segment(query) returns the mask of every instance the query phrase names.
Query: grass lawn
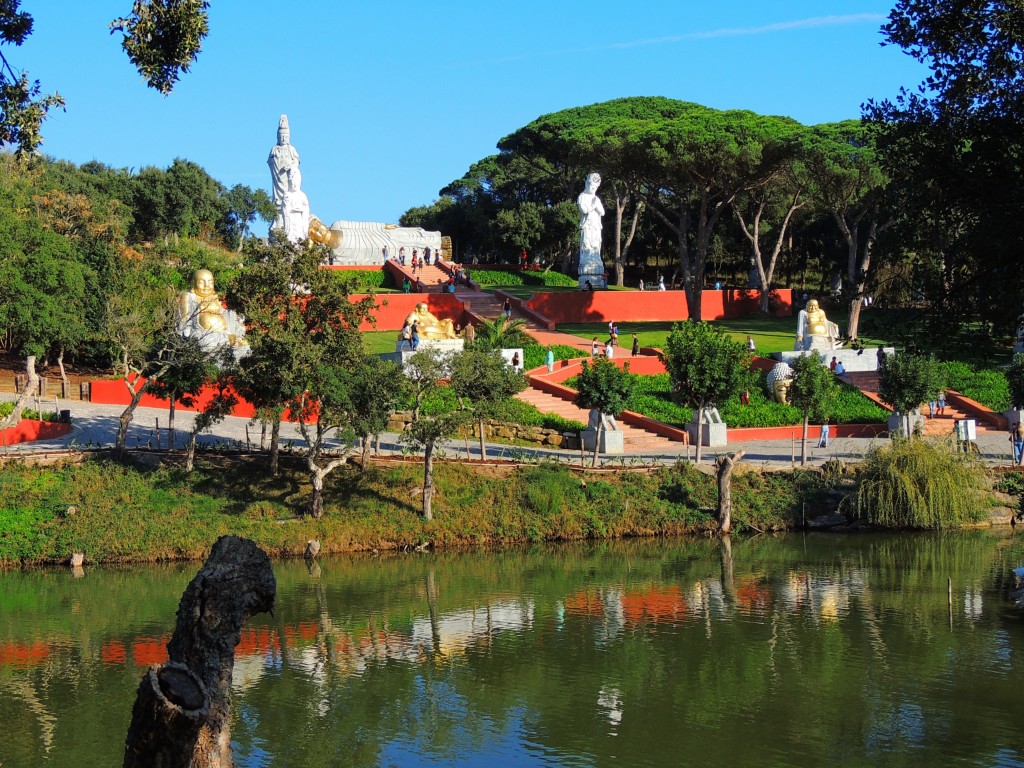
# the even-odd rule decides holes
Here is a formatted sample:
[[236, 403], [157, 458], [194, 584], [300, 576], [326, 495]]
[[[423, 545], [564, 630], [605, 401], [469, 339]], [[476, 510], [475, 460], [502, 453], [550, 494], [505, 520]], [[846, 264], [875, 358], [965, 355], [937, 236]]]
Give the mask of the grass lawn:
[[[753, 315], [742, 318], [713, 321], [728, 331], [732, 337], [745, 343], [748, 335], [754, 338], [758, 353], [765, 355], [774, 352], [792, 350], [795, 339], [797, 317], [766, 317]], [[625, 347], [629, 346], [631, 333], [636, 332], [642, 346], [662, 348], [675, 320], [654, 322], [619, 322], [620, 343]], [[607, 337], [607, 323], [585, 323], [581, 324], [558, 324], [558, 330], [587, 338], [597, 336], [602, 340]], [[890, 345], [892, 340], [862, 335], [861, 342], [871, 347], [881, 343]], [[863, 313], [862, 317], [873, 317], [877, 320], [873, 325], [877, 328], [885, 328], [885, 322], [878, 322], [883, 314], [880, 309]]]
[[366, 354], [374, 354], [391, 353], [395, 352], [395, 343], [398, 339], [399, 331], [395, 330], [388, 330], [386, 331], [366, 331], [361, 334], [363, 340], [364, 350]]

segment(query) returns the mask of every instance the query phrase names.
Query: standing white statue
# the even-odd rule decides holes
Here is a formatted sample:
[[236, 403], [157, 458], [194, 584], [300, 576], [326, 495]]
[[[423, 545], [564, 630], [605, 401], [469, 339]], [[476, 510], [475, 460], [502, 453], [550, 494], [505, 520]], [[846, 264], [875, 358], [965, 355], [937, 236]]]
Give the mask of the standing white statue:
[[284, 201], [281, 212], [283, 216], [283, 229], [288, 240], [293, 243], [298, 243], [309, 236], [311, 214], [307, 196], [301, 189], [301, 174], [298, 168], [295, 168], [289, 178], [289, 188], [284, 197]]
[[292, 190], [292, 175], [299, 177], [293, 188], [297, 191], [301, 182], [299, 171], [300, 158], [298, 152], [290, 143], [290, 133], [287, 115], [281, 115], [277, 135], [277, 143], [271, 150], [268, 161], [272, 177], [273, 200], [278, 212], [270, 229], [288, 230], [287, 219], [286, 197]]
[[603, 262], [601, 258], [602, 228], [602, 218], [605, 212], [602, 202], [596, 193], [601, 181], [601, 176], [595, 172], [587, 175], [584, 191], [577, 197], [577, 204], [581, 212], [580, 227], [579, 276], [579, 288], [585, 288], [588, 282], [592, 288], [606, 287]]

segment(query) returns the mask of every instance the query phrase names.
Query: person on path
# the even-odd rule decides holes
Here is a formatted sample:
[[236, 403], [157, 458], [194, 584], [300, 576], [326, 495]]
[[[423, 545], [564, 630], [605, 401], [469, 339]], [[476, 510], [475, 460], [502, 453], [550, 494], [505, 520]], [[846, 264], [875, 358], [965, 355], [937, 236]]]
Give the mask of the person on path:
[[549, 373], [553, 372], [554, 368], [554, 355], [553, 350], [549, 347], [547, 351], [546, 358], [546, 366]]
[[511, 365], [515, 370], [519, 370], [521, 367], [521, 362], [520, 355], [518, 351], [516, 351], [513, 356], [511, 361]]
[[415, 351], [418, 349], [419, 342], [418, 327], [418, 322], [414, 321], [411, 327], [411, 332], [412, 350]]
[[592, 358], [597, 358], [599, 354], [599, 349], [600, 345], [597, 337], [594, 337], [592, 344]]
[[752, 354], [756, 352], [756, 345], [754, 340], [752, 336], [748, 335], [747, 343], [748, 351]]
[[640, 278], [638, 285], [638, 289], [639, 291], [643, 291], [645, 290], [645, 286], [644, 282], [642, 278]]
[[614, 324], [611, 330], [611, 342], [613, 346], [618, 346], [618, 342], [619, 330], [617, 324]]
[[475, 327], [472, 323], [468, 323], [465, 329], [464, 335], [465, 341], [471, 343], [475, 341]]
[[605, 349], [605, 357], [610, 360], [614, 358], [614, 351], [613, 344], [611, 338], [606, 342]]
[[938, 414], [940, 417], [944, 415], [944, 413], [946, 406], [946, 401], [945, 392], [941, 391], [938, 396], [937, 406]]
[[1015, 424], [1010, 433], [1010, 439], [1013, 449], [1013, 465], [1018, 466], [1024, 463], [1024, 423], [1019, 422]]
[[877, 367], [880, 370], [884, 362], [886, 356], [883, 348], [879, 347], [876, 353]]
[[823, 422], [820, 429], [820, 436], [818, 446], [820, 448], [827, 448], [830, 434], [830, 427], [826, 418]]
[[666, 287], [664, 282], [664, 278], [659, 278], [658, 285], [658, 291], [666, 291]]
[[408, 342], [409, 347], [414, 349], [412, 342], [412, 331], [410, 326], [407, 321], [406, 323], [404, 323], [399, 336], [400, 340], [399, 351], [403, 350]]
[[411, 283], [407, 275], [403, 281], [403, 294], [409, 294], [411, 290]]
[[936, 402], [934, 398], [928, 401], [929, 414], [929, 418], [932, 419], [935, 417], [936, 409]]
[[511, 302], [509, 298], [505, 298], [503, 306], [503, 314], [507, 320], [508, 319], [511, 318], [512, 312], [512, 307]]
[[633, 332], [632, 337], [632, 341], [631, 356], [634, 357], [638, 356], [640, 348], [640, 346], [637, 334]]

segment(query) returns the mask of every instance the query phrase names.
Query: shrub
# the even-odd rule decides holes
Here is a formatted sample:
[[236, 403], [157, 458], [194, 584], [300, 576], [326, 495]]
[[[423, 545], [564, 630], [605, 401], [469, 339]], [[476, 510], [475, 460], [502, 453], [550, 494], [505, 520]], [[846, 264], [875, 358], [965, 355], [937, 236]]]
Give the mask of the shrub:
[[476, 268], [470, 270], [471, 280], [484, 285], [501, 287], [502, 286], [577, 287], [579, 283], [577, 279], [558, 272], [551, 271], [531, 272], [480, 269]]
[[995, 411], [1000, 412], [1009, 408], [1011, 397], [1010, 386], [1005, 373], [995, 368], [976, 368], [960, 361], [947, 361], [939, 364], [941, 380], [944, 386], [968, 397]]
[[[542, 366], [546, 364], [547, 347], [534, 342], [524, 346], [524, 369], [529, 370]], [[566, 345], [552, 345], [552, 350], [556, 361], [576, 359], [585, 356], [584, 352], [576, 348]]]
[[961, 453], [948, 441], [895, 439], [890, 445], [876, 448], [868, 455], [854, 500], [856, 517], [877, 526], [905, 529], [936, 529], [957, 527], [981, 519], [984, 476], [973, 460]]
[[395, 287], [393, 275], [388, 271], [381, 268], [361, 270], [333, 270], [332, 274], [341, 282], [347, 285], [351, 293], [365, 294], [378, 289]]

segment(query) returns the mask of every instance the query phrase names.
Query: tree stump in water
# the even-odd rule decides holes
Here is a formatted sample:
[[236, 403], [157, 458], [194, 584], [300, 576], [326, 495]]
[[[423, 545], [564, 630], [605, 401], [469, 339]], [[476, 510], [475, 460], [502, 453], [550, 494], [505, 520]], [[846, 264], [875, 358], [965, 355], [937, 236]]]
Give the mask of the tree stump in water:
[[150, 668], [139, 686], [125, 748], [124, 768], [231, 768], [233, 764], [230, 743], [230, 693], [235, 650], [244, 624], [251, 615], [273, 610], [277, 584], [267, 555], [249, 540], [224, 535], [215, 543], [207, 560], [186, 589], [179, 604], [175, 631], [167, 647], [170, 661]]
[[731, 514], [732, 510], [731, 489], [731, 483], [732, 473], [740, 459], [744, 456], [745, 452], [741, 450], [732, 455], [723, 454], [717, 461], [718, 497], [718, 519], [721, 534], [728, 534], [731, 529]]

